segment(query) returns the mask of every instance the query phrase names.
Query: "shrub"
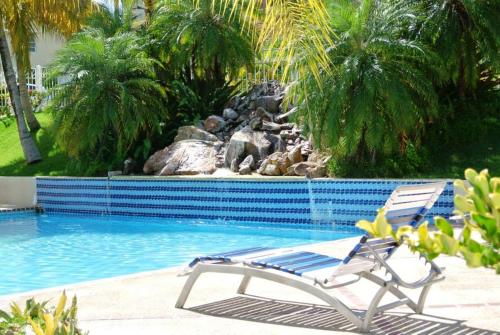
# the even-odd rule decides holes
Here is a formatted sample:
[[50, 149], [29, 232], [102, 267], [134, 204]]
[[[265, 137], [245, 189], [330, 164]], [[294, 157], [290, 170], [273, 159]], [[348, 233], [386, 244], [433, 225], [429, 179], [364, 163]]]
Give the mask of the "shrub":
[[0, 310], [0, 333], [8, 335], [22, 335], [26, 334], [26, 329], [29, 328], [37, 335], [81, 335], [85, 334], [77, 327], [77, 300], [74, 296], [70, 307], [66, 309], [67, 298], [64, 291], [59, 300], [57, 307], [52, 309], [47, 308], [47, 302], [38, 303], [32, 298], [27, 300], [23, 311], [16, 303], [11, 303], [10, 313], [5, 311]]
[[54, 93], [54, 97], [51, 106], [54, 113], [57, 139], [59, 145], [71, 156], [79, 159], [80, 163], [87, 167], [91, 162], [100, 162], [97, 166], [92, 167], [93, 171], [112, 168], [113, 164], [121, 163], [125, 157], [134, 153], [135, 149], [144, 139], [160, 132], [160, 123], [166, 116], [166, 102], [164, 89], [157, 83], [153, 66], [155, 62], [143, 49], [141, 39], [133, 33], [120, 33], [107, 39], [102, 31], [93, 29], [78, 34], [59, 52], [54, 64], [52, 76], [66, 78], [67, 82], [58, 86]]

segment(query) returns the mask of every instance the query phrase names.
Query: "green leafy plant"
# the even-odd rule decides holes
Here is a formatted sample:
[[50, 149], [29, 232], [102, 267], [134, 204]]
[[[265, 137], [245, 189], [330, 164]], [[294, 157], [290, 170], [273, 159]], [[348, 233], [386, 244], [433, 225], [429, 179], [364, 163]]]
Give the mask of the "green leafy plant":
[[211, 114], [220, 114], [228, 101], [237, 93], [238, 80], [242, 72], [253, 69], [255, 54], [255, 46], [248, 30], [244, 30], [239, 8], [236, 3], [233, 10], [225, 10], [233, 8], [233, 4], [228, 3], [226, 8], [222, 2], [212, 3], [208, 1], [198, 3], [192, 0], [162, 0], [157, 2], [156, 9], [152, 14], [151, 23], [145, 32], [145, 38], [148, 42], [148, 51], [161, 65], [155, 67], [157, 76], [167, 92], [169, 114], [165, 121], [163, 141], [154, 139], [152, 142], [154, 147], [160, 148], [172, 140], [178, 127], [187, 124], [191, 124], [196, 120], [204, 119]]
[[416, 228], [409, 226], [401, 226], [395, 232], [385, 216], [385, 212], [381, 209], [373, 222], [362, 220], [355, 225], [364, 230], [372, 236], [385, 238], [389, 236], [408, 245], [412, 251], [424, 254], [431, 260], [442, 254], [454, 256], [459, 254], [463, 257], [469, 267], [480, 267], [493, 268], [500, 275], [500, 178], [496, 177], [491, 178], [486, 169], [478, 173], [472, 169], [466, 169], [465, 174], [466, 183], [462, 180], [456, 180], [454, 184], [458, 192], [454, 200], [456, 209], [455, 213], [463, 218], [464, 225], [460, 233], [454, 231], [453, 226], [445, 219], [437, 216], [434, 221], [436, 230], [431, 230], [427, 221]]
[[231, 11], [227, 11], [222, 2], [211, 4], [209, 0], [198, 3], [192, 0], [163, 0], [159, 2], [148, 31], [152, 48], [157, 54], [159, 59], [166, 64], [179, 77], [183, 74], [192, 79], [210, 81], [214, 87], [221, 87], [229, 80], [236, 78], [241, 69], [253, 66], [255, 50], [251, 37], [247, 31], [243, 30], [242, 21], [237, 18], [241, 16], [236, 5]]
[[52, 309], [47, 308], [47, 301], [39, 303], [32, 298], [27, 300], [24, 310], [20, 308], [20, 306], [14, 302], [10, 305], [10, 312], [0, 310], [0, 333], [8, 335], [21, 335], [26, 333], [26, 328], [31, 328], [36, 335], [81, 335], [85, 334], [77, 327], [77, 298], [73, 297], [70, 307], [66, 310], [67, 297], [65, 292], [63, 292], [56, 307]]
[[210, 82], [202, 79], [196, 80], [174, 80], [169, 86], [168, 94], [171, 108], [169, 109], [177, 112], [169, 114], [169, 119], [180, 125], [187, 124], [192, 124], [195, 119], [202, 120], [213, 114], [220, 114], [224, 106], [237, 92], [237, 84], [233, 85], [227, 82], [220, 87], [211, 87]]
[[58, 143], [67, 153], [84, 163], [101, 162], [100, 166], [92, 168], [103, 171], [123, 162], [124, 158], [133, 153], [143, 140], [160, 132], [160, 124], [167, 116], [165, 91], [157, 81], [154, 69], [155, 60], [148, 56], [142, 47], [143, 41], [134, 33], [121, 33], [108, 38], [101, 30], [91, 29], [78, 34], [59, 52], [53, 66], [52, 76], [68, 78], [67, 82], [58, 86], [54, 91], [51, 107], [54, 112], [54, 122]]
[[[12, 116], [10, 112], [10, 108], [7, 106], [0, 106], [0, 122], [6, 127], [10, 126], [13, 120]], [[0, 99], [1, 101], [1, 97]]]
[[374, 165], [382, 155], [397, 152], [405, 152], [409, 142], [419, 137], [427, 119], [437, 113], [437, 96], [428, 75], [429, 69], [433, 63], [439, 63], [435, 53], [427, 46], [416, 39], [407, 37], [407, 28], [418, 20], [412, 5], [396, 1], [384, 1], [365, 0], [361, 1], [338, 1], [332, 10], [332, 27], [336, 37], [334, 46], [330, 48], [329, 55], [333, 68], [332, 73], [326, 73], [320, 78], [320, 82], [312, 75], [306, 76], [307, 96], [300, 96], [302, 117], [307, 127], [312, 133], [317, 144], [324, 148], [331, 148], [335, 157], [341, 159], [346, 158], [354, 163], [369, 162]]
[[419, 35], [433, 45], [442, 58], [447, 61], [443, 63], [448, 80], [453, 83], [453, 87], [448, 87], [448, 93], [457, 92], [460, 98], [471, 94], [481, 81], [494, 81], [500, 64], [498, 54], [500, 50], [500, 31], [497, 14], [500, 10], [500, 3], [496, 1], [444, 0], [418, 0], [414, 2], [419, 5], [423, 19], [418, 30]]

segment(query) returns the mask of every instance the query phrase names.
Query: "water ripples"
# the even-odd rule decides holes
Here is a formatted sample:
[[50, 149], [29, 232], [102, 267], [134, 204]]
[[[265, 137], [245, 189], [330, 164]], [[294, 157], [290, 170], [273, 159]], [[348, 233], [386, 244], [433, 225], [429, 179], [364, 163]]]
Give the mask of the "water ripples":
[[2, 264], [0, 271], [0, 295], [122, 275], [180, 265], [199, 255], [255, 246], [283, 247], [353, 236], [353, 233], [285, 228], [274, 228], [243, 225], [219, 225], [198, 220], [160, 220], [135, 218], [101, 217], [86, 218], [66, 216], [26, 214], [0, 217], [0, 257]]

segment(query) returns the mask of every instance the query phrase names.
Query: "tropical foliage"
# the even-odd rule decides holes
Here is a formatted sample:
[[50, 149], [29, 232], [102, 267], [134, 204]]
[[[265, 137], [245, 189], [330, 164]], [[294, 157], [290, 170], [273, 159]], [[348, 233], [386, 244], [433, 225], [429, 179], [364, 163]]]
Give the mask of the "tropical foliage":
[[[428, 148], [438, 148], [444, 137], [455, 139], [456, 129], [464, 130], [466, 123], [469, 127], [467, 133], [484, 130], [477, 110], [486, 110], [488, 115], [498, 116], [499, 87], [498, 62], [499, 31], [495, 19], [499, 10], [498, 3], [457, 0], [374, 1], [370, 0], [354, 1], [334, 0], [324, 1], [304, 0], [245, 1], [211, 0], [212, 8], [224, 4], [222, 13], [230, 12], [230, 17], [243, 21], [244, 30], [248, 29], [255, 40], [258, 49], [265, 59], [270, 60], [276, 76], [285, 81], [294, 83], [288, 97], [294, 103], [298, 104], [302, 112], [299, 119], [312, 134], [317, 145], [322, 149], [333, 152], [332, 172], [346, 175], [402, 175], [424, 169], [428, 164]], [[467, 122], [454, 121], [460, 114]], [[240, 15], [231, 15], [236, 7]]]
[[111, 168], [113, 162], [121, 162], [128, 155], [133, 155], [137, 143], [148, 138], [152, 134], [160, 131], [160, 123], [166, 115], [164, 90], [155, 80], [154, 66], [155, 62], [144, 50], [140, 38], [133, 33], [120, 33], [108, 39], [101, 30], [87, 30], [76, 35], [58, 55], [53, 68], [53, 76], [66, 76], [67, 82], [58, 88], [51, 105], [55, 113], [55, 123], [59, 145], [71, 155], [77, 158], [87, 166], [92, 162], [100, 162], [106, 166], [94, 167], [98, 169]]
[[[86, 16], [94, 7], [91, 0], [79, 0], [59, 2], [51, 1], [21, 0], [4, 0], [0, 9], [0, 43], [3, 51], [2, 60], [3, 68], [13, 107], [19, 131], [19, 135], [27, 163], [33, 163], [41, 160], [41, 156], [33, 139], [27, 131], [26, 120], [31, 131], [39, 130], [40, 126], [34, 115], [26, 86], [26, 71], [30, 68], [29, 55], [29, 44], [37, 35], [39, 31], [51, 31], [68, 36], [78, 30]], [[13, 77], [13, 66], [6, 37], [4, 31], [4, 27], [8, 30], [18, 70], [19, 87]]]
[[428, 119], [437, 113], [437, 96], [428, 75], [431, 71], [430, 64], [435, 63], [439, 66], [439, 60], [427, 45], [417, 40], [405, 37], [407, 27], [416, 24], [416, 17], [412, 16], [412, 7], [406, 4], [394, 5], [393, 3], [365, 0], [360, 3], [349, 1], [339, 1], [332, 11], [332, 25], [334, 32], [338, 37], [329, 52], [330, 61], [333, 67], [331, 74], [324, 75], [318, 80], [312, 77], [307, 78], [308, 91], [302, 106], [304, 121], [312, 132], [319, 146], [332, 148], [337, 157], [346, 156], [358, 164], [364, 161], [375, 161], [377, 155], [405, 150], [407, 141], [418, 138]]
[[429, 259], [433, 259], [442, 254], [453, 256], [460, 254], [465, 260], [469, 267], [483, 267], [496, 269], [496, 274], [500, 274], [500, 177], [490, 178], [486, 169], [478, 173], [472, 169], [466, 169], [465, 174], [466, 184], [461, 180], [456, 180], [454, 185], [458, 193], [455, 197], [456, 214], [463, 219], [464, 224], [458, 238], [451, 224], [445, 219], [441, 217], [435, 217], [435, 226], [437, 230], [430, 231], [429, 222], [425, 222], [416, 229], [410, 226], [403, 226], [394, 231], [385, 217], [384, 210], [379, 210], [378, 214], [373, 223], [362, 219], [356, 226], [366, 231], [372, 236], [385, 238], [389, 236], [408, 245], [413, 252], [418, 252], [426, 255]]
[[103, 34], [108, 37], [111, 37], [120, 32], [130, 32], [132, 28], [134, 16], [132, 15], [131, 8], [125, 8], [127, 9], [122, 11], [118, 10], [113, 10], [109, 9], [105, 4], [101, 4], [98, 11], [96, 11], [89, 15], [84, 25], [88, 28], [92, 28], [102, 30]]
[[[226, 102], [238, 92], [239, 78], [251, 78], [256, 60], [264, 62], [274, 77], [289, 84], [288, 102], [298, 106], [299, 113], [295, 120], [305, 126], [319, 149], [332, 153], [331, 173], [340, 176], [402, 176], [410, 173], [414, 175], [426, 170], [445, 144], [460, 143], [464, 138], [483, 134], [487, 129], [484, 118], [497, 118], [500, 105], [499, 45], [500, 37], [496, 17], [500, 9], [499, 3], [462, 0], [381, 0], [267, 0], [245, 1], [221, 0], [152, 0], [143, 2], [144, 20], [136, 18], [138, 0], [113, 0], [113, 11], [103, 7], [88, 19], [85, 11], [87, 31], [76, 35], [64, 52], [69, 71], [69, 56], [72, 51], [78, 62], [87, 62], [83, 67], [75, 66], [54, 107], [61, 129], [60, 144], [67, 152], [83, 161], [84, 156], [105, 159], [108, 168], [126, 156], [143, 156], [168, 144], [178, 127], [221, 112]], [[35, 7], [30, 0], [23, 0], [21, 4], [41, 13], [8, 24], [18, 28], [19, 41], [25, 43], [29, 24], [40, 21], [43, 28], [70, 33], [80, 28], [82, 22], [70, 2], [57, 14], [51, 15], [47, 8]], [[127, 131], [117, 115], [130, 114], [129, 94], [136, 94], [136, 102], [146, 98], [140, 109], [143, 116], [132, 117], [135, 131]], [[146, 79], [150, 88], [140, 95], [129, 91], [118, 95], [119, 85], [134, 79]], [[85, 78], [106, 78], [106, 86], [80, 87], [79, 98], [70, 99], [69, 88]], [[134, 57], [145, 57], [146, 61], [139, 72], [132, 68], [138, 63], [125, 64], [112, 45], [121, 45], [125, 53], [134, 50]], [[69, 118], [68, 110], [73, 108], [73, 115], [83, 102], [88, 106], [95, 104], [105, 117], [90, 113], [86, 122], [81, 117]], [[90, 142], [71, 139], [69, 135], [76, 124], [97, 125], [84, 134], [83, 125], [78, 134]], [[76, 58], [78, 47], [89, 55]], [[117, 151], [116, 159], [101, 158]], [[55, 74], [62, 75], [64, 67], [58, 66]], [[104, 72], [94, 77], [88, 73]], [[108, 129], [99, 134], [94, 129]], [[119, 60], [113, 65], [112, 56]], [[102, 72], [109, 67], [115, 70]]]
[[234, 79], [242, 68], [253, 65], [254, 57], [254, 48], [248, 35], [242, 32], [242, 23], [238, 20], [229, 18], [230, 12], [219, 14], [220, 10], [212, 7], [210, 3], [204, 1], [197, 7], [192, 0], [162, 0], [159, 4], [150, 27], [150, 32], [153, 39], [151, 43], [157, 48], [159, 57], [171, 66], [177, 73], [188, 72], [190, 77], [204, 78], [212, 82], [219, 87], [225, 83], [227, 74]]
[[500, 49], [500, 28], [497, 21], [500, 10], [500, 4], [496, 2], [490, 2], [459, 0], [452, 1], [448, 0], [433, 1], [425, 0], [416, 1], [425, 17], [421, 23], [420, 31], [422, 38], [428, 40], [440, 55], [444, 62], [445, 69], [450, 81], [456, 86], [458, 95], [463, 97], [473, 92], [481, 81], [490, 81], [494, 75], [493, 69], [497, 70], [500, 63], [499, 53]]
[[255, 46], [252, 42], [251, 36], [244, 30], [242, 21], [238, 19], [238, 9], [223, 11], [222, 4], [212, 7], [209, 1], [198, 4], [191, 0], [163, 0], [158, 3], [147, 32], [151, 53], [162, 63], [163, 67], [157, 67], [158, 76], [161, 80], [164, 86], [168, 87], [170, 110], [175, 111], [172, 115], [172, 121], [178, 126], [198, 118], [204, 118], [212, 114], [220, 113], [225, 103], [234, 95], [237, 85], [237, 80], [241, 72], [252, 68], [255, 56]]
[[33, 334], [40, 335], [81, 335], [85, 334], [77, 327], [77, 298], [73, 297], [70, 307], [66, 309], [67, 299], [66, 293], [63, 292], [56, 307], [52, 310], [47, 307], [48, 301], [40, 303], [36, 302], [33, 298], [27, 300], [24, 310], [14, 302], [10, 304], [10, 312], [0, 310], [0, 330], [1, 334], [18, 335], [27, 334], [26, 329], [31, 329]]

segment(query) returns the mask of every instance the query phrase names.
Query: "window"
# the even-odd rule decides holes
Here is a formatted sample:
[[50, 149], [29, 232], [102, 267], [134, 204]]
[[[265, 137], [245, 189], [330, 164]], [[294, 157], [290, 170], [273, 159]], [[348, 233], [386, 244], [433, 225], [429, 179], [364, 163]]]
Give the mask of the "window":
[[33, 39], [29, 41], [29, 51], [31, 52], [35, 52], [36, 50], [36, 44], [35, 39], [34, 41]]

